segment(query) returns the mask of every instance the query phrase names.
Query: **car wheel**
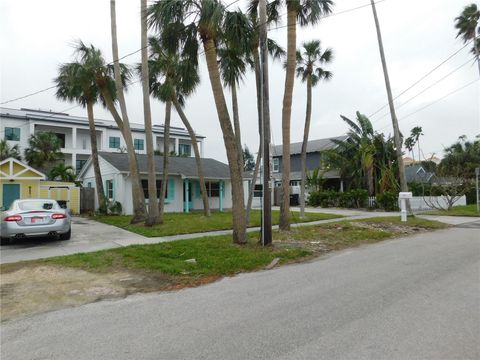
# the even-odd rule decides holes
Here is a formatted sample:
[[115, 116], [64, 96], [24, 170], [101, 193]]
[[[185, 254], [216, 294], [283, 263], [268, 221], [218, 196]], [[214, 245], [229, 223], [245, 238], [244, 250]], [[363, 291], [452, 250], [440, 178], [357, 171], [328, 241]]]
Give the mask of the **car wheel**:
[[63, 234], [60, 234], [60, 239], [63, 240], [70, 240], [71, 236], [71, 228], [68, 230], [69, 231]]

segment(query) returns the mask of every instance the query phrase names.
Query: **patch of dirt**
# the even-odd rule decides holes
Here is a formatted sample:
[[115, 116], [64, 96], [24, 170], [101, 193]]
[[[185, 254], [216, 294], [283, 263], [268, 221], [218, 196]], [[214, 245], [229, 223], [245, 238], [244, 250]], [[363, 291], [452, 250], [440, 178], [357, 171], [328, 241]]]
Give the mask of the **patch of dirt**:
[[36, 266], [29, 266], [2, 274], [0, 279], [1, 321], [4, 321], [62, 308], [71, 307], [107, 299], [123, 298], [130, 294], [138, 292], [149, 292], [161, 290], [171, 290], [187, 286], [197, 285], [194, 280], [183, 281], [163, 274], [139, 272], [128, 272], [94, 273], [78, 269], [53, 266]]

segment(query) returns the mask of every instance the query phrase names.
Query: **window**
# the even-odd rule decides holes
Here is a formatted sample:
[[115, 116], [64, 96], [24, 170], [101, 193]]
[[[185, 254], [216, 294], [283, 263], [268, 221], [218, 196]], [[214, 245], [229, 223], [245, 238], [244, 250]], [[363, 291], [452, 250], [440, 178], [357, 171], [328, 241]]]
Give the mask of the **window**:
[[109, 148], [113, 148], [118, 149], [120, 148], [120, 138], [118, 137], [109, 137]]
[[79, 173], [82, 168], [87, 161], [88, 160], [76, 160], [76, 172]]
[[90, 182], [88, 182], [87, 185], [88, 188], [92, 188], [92, 183]]
[[[148, 199], [149, 195], [148, 188], [148, 180], [146, 179], [142, 179], [141, 182], [144, 195], [145, 199]], [[156, 182], [157, 192], [157, 199], [161, 198], [160, 197], [161, 186], [162, 182], [161, 180], [157, 180]], [[166, 187], [165, 198], [169, 197], [168, 196], [168, 186]]]
[[290, 186], [300, 186], [300, 183], [302, 183], [298, 180], [291, 180], [290, 182]]
[[5, 140], [16, 141], [20, 141], [20, 128], [5, 127]]
[[279, 158], [273, 158], [273, 161], [272, 172], [277, 173], [279, 172]]
[[263, 185], [261, 184], [256, 184], [254, 187], [254, 195], [252, 196], [257, 197], [262, 197], [263, 189]]
[[56, 137], [58, 138], [60, 142], [60, 146], [61, 148], [65, 148], [65, 134], [61, 133], [55, 133]]
[[207, 193], [208, 197], [219, 197], [220, 195], [220, 183], [218, 182], [207, 182], [206, 185]]
[[108, 199], [112, 199], [114, 198], [113, 185], [113, 180], [106, 180], [106, 194]]
[[134, 139], [134, 146], [135, 150], [144, 150], [144, 140], [142, 139]]
[[191, 145], [189, 144], [179, 144], [179, 155], [182, 156], [191, 156]]
[[82, 138], [82, 149], [85, 149], [83, 150], [87, 149], [87, 138], [83, 137], [85, 138]]

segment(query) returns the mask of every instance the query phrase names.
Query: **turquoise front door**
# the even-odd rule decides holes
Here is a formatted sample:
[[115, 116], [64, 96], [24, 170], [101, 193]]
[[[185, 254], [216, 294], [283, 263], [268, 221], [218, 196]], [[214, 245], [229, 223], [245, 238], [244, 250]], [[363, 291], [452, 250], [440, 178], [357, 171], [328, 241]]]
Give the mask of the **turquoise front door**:
[[20, 184], [3, 184], [3, 203], [2, 205], [4, 209], [8, 209], [13, 201], [19, 199], [20, 197]]
[[188, 180], [184, 180], [183, 185], [184, 205], [184, 212], [188, 212], [193, 209], [192, 194], [192, 183]]

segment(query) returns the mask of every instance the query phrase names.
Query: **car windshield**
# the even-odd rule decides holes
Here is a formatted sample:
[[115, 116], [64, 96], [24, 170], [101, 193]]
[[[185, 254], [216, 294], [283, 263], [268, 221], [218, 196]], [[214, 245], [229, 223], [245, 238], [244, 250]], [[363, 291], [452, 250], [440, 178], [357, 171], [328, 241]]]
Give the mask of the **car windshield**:
[[54, 203], [53, 202], [39, 201], [23, 201], [18, 203], [18, 205], [19, 209], [23, 211], [36, 210], [50, 210], [54, 207]]

